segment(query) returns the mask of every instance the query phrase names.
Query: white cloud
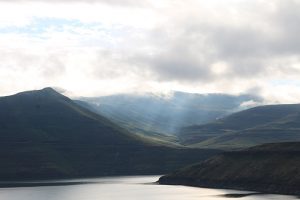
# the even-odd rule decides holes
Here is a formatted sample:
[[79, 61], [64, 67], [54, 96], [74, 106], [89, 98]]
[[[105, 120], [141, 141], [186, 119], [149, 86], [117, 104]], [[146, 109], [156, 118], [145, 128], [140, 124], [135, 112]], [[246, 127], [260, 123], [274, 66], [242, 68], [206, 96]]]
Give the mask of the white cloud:
[[[260, 88], [258, 92], [270, 102], [297, 102], [300, 96], [300, 85], [294, 82], [299, 78], [300, 68], [300, 50], [299, 23], [300, 18], [298, 1], [290, 0], [230, 0], [226, 1], [214, 0], [208, 1], [184, 0], [139, 1], [135, 0], [119, 1], [68, 0], [60, 1], [10, 1], [0, 0], [0, 53], [1, 57], [0, 70], [0, 93], [4, 95], [22, 90], [53, 86], [64, 88], [76, 95], [95, 95], [121, 92], [182, 90], [192, 92], [211, 92], [242, 93], [255, 88]], [[273, 84], [278, 80], [286, 80], [286, 84]]]

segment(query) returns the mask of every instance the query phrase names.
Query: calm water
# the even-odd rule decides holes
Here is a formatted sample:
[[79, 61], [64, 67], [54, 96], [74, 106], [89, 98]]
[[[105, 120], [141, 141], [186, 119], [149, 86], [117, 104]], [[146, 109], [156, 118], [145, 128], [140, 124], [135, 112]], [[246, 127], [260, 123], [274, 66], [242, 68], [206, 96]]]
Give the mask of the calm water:
[[[119, 177], [107, 178], [87, 179], [73, 180], [70, 182], [81, 182], [85, 184], [65, 185], [47, 186], [27, 187], [5, 188], [0, 189], [0, 200], [202, 200], [228, 200], [232, 199], [255, 200], [271, 199], [276, 200], [286, 200], [297, 199], [296, 197], [279, 195], [251, 195], [237, 198], [229, 197], [225, 197], [226, 193], [228, 196], [245, 194], [250, 193], [240, 191], [212, 189], [199, 188], [180, 186], [167, 186], [150, 184], [158, 180], [158, 176], [139, 176], [137, 177]], [[65, 183], [70, 181], [61, 181], [57, 183]]]

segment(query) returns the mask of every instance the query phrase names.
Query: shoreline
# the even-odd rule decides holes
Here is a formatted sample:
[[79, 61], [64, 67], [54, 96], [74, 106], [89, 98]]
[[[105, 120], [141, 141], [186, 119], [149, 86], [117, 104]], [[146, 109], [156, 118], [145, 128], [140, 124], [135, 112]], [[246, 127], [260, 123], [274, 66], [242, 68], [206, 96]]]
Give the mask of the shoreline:
[[255, 193], [268, 194], [290, 195], [295, 196], [300, 196], [300, 192], [299, 188], [290, 187], [285, 185], [267, 184], [252, 183], [248, 183], [248, 185], [229, 181], [225, 182], [204, 181], [197, 180], [197, 179], [188, 178], [184, 178], [165, 176], [161, 176], [157, 182], [157, 183], [161, 185], [178, 185], [204, 188], [219, 189], [229, 189], [236, 190], [247, 191]]

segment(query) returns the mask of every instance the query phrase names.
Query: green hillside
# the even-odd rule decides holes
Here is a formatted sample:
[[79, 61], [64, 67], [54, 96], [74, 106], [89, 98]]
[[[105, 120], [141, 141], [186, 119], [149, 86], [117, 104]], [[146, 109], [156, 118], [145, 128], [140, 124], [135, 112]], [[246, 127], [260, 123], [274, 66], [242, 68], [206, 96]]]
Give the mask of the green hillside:
[[223, 148], [242, 148], [266, 143], [292, 141], [300, 141], [300, 104], [286, 104], [284, 105], [274, 105], [262, 106], [253, 108], [233, 114], [208, 124], [197, 126], [186, 127], [182, 129], [179, 137], [182, 144], [190, 145], [196, 147]]
[[166, 184], [187, 185], [205, 187], [234, 189], [272, 193], [291, 194], [299, 195], [300, 193], [299, 187], [300, 183], [300, 143], [280, 143], [278, 144], [268, 144], [248, 149], [242, 151], [228, 152], [223, 153], [198, 164], [186, 167], [160, 178], [159, 183]]
[[[223, 117], [239, 109], [246, 109], [240, 105], [244, 102], [250, 101], [261, 102], [262, 98], [252, 95], [241, 95], [237, 96], [224, 94], [202, 94], [179, 92], [174, 92], [168, 95], [146, 94], [121, 94], [108, 96], [85, 98], [80, 99], [87, 102], [84, 106], [114, 121], [132, 132], [149, 136], [168, 135], [176, 135], [181, 127], [190, 125], [207, 123], [213, 121], [217, 118]], [[163, 138], [166, 139], [174, 140], [174, 138]], [[77, 102], [82, 105], [83, 102]]]
[[58, 178], [116, 175], [143, 174], [155, 174], [164, 173], [189, 163], [214, 155], [218, 151], [212, 150], [201, 150], [177, 147], [167, 147], [160, 143], [133, 135], [113, 123], [107, 119], [80, 106], [68, 98], [58, 93], [49, 87], [41, 90], [24, 92], [14, 95], [0, 98], [0, 136], [1, 140], [0, 153], [0, 180], [31, 179]]

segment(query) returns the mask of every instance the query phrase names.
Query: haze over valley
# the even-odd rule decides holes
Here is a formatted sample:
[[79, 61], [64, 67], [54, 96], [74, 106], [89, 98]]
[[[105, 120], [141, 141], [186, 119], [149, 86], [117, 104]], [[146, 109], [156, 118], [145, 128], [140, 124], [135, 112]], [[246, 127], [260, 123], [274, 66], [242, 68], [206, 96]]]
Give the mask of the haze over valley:
[[188, 200], [199, 199], [216, 200], [240, 198], [246, 200], [275, 199], [297, 199], [300, 194], [300, 43], [300, 2], [296, 0], [142, 0], [0, 0], [0, 199], [10, 200], [23, 199], [41, 200], [76, 199], [90, 200], [99, 199], [184, 199]]

